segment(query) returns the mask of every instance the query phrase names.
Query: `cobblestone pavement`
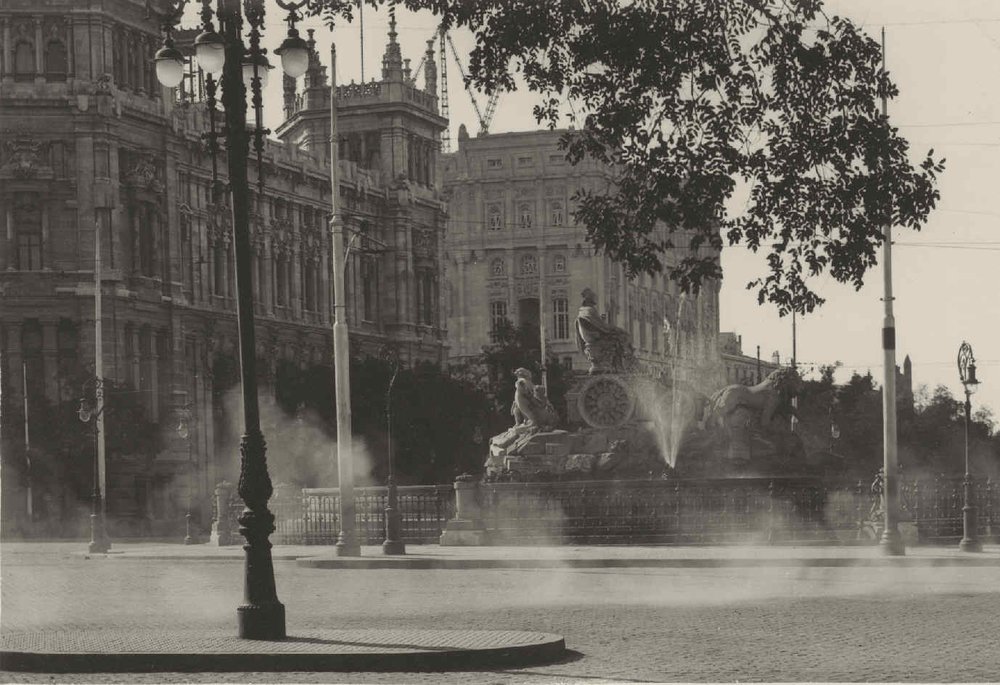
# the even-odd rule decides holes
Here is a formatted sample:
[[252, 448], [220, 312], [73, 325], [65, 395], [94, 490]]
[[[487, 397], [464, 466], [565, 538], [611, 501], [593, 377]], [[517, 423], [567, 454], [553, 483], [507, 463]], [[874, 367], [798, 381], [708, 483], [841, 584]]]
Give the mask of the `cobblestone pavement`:
[[[231, 683], [510, 683], [714, 681], [997, 681], [1000, 674], [995, 644], [1000, 628], [1000, 567], [675, 568], [436, 570], [333, 570], [302, 568], [289, 561], [275, 561], [278, 592], [287, 609], [289, 633], [318, 628], [428, 628], [526, 630], [562, 634], [573, 655], [562, 663], [513, 671], [485, 671], [469, 673], [248, 673], [95, 675], [0, 673], [0, 682]], [[78, 554], [81, 543], [5, 544], [0, 548], [2, 630], [9, 631], [59, 626], [74, 631], [98, 626], [235, 627], [235, 608], [242, 599], [242, 563], [229, 558], [214, 561], [125, 558], [84, 558]]]

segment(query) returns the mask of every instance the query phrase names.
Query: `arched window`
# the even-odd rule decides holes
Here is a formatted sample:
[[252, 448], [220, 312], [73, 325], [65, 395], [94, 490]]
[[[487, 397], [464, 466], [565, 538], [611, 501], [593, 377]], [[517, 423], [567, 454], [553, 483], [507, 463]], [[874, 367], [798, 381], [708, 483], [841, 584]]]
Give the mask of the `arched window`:
[[496, 258], [492, 260], [490, 268], [490, 274], [493, 276], [501, 276], [505, 275], [506, 269], [504, 260], [501, 258]]
[[46, 44], [44, 56], [45, 66], [45, 76], [48, 81], [65, 81], [68, 73], [68, 56], [66, 46], [62, 41], [53, 39]]
[[35, 49], [33, 43], [26, 41], [21, 41], [16, 44], [14, 50], [14, 76], [16, 81], [29, 81], [34, 79], [36, 73], [35, 54]]
[[566, 259], [564, 255], [559, 254], [554, 256], [553, 261], [553, 271], [558, 274], [565, 273], [566, 269]]

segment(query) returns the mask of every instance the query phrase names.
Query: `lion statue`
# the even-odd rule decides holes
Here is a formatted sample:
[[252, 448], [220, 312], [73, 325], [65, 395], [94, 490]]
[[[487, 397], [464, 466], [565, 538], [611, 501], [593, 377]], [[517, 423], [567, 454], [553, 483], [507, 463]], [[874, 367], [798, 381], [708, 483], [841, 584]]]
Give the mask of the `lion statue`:
[[733, 419], [738, 415], [749, 420], [750, 424], [746, 428], [768, 430], [775, 416], [779, 415], [795, 416], [790, 400], [800, 392], [802, 381], [796, 369], [788, 367], [782, 367], [772, 372], [761, 382], [751, 387], [737, 384], [726, 386], [715, 392], [707, 402], [702, 421], [703, 428], [708, 429], [714, 427], [725, 429], [739, 428], [733, 425]]

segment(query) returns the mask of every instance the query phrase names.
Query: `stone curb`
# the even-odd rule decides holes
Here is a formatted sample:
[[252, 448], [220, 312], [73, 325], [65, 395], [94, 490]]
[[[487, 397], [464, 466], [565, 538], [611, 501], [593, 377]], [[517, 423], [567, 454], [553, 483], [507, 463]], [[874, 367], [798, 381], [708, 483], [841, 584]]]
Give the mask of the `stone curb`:
[[846, 558], [842, 557], [820, 558], [679, 558], [672, 559], [626, 558], [582, 559], [578, 558], [550, 559], [458, 559], [418, 557], [373, 558], [320, 557], [299, 557], [295, 565], [311, 568], [336, 569], [442, 569], [463, 570], [486, 569], [631, 568], [719, 568], [742, 567], [960, 567], [1000, 567], [1000, 559], [979, 557], [957, 558], [908, 557]]
[[242, 640], [227, 631], [141, 629], [103, 629], [85, 632], [43, 631], [5, 634], [0, 642], [0, 670], [53, 673], [243, 672], [314, 671], [361, 672], [372, 671], [454, 671], [533, 666], [555, 662], [567, 656], [564, 638], [556, 634], [513, 631], [405, 630], [314, 630], [279, 641]]

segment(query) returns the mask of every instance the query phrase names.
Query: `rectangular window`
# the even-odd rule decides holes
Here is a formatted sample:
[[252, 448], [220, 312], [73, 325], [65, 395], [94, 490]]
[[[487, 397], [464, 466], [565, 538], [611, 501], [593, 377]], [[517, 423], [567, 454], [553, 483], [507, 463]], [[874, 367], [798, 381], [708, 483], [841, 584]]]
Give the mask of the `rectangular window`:
[[507, 301], [492, 301], [490, 304], [491, 331], [494, 334], [507, 320]]
[[503, 226], [503, 218], [501, 208], [497, 205], [491, 205], [488, 209], [488, 226], [490, 230], [501, 230]]
[[560, 165], [565, 163], [565, 159], [564, 155], [560, 154], [550, 154], [548, 159], [550, 164], [556, 165]]
[[552, 204], [550, 216], [552, 226], [557, 227], [563, 226], [564, 222], [564, 211], [561, 203]]
[[17, 268], [22, 271], [33, 271], [42, 269], [42, 216], [41, 207], [36, 193], [17, 193], [14, 198], [13, 217], [16, 251]]
[[518, 167], [534, 167], [534, 158], [529, 156], [524, 157], [518, 157]]
[[502, 158], [488, 158], [487, 161], [487, 169], [500, 169], [503, 167]]
[[559, 340], [564, 340], [569, 338], [569, 329], [568, 300], [565, 298], [555, 298], [552, 300], [553, 314], [553, 331], [554, 339]]

